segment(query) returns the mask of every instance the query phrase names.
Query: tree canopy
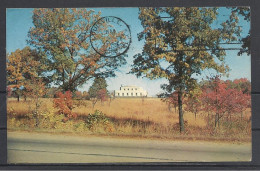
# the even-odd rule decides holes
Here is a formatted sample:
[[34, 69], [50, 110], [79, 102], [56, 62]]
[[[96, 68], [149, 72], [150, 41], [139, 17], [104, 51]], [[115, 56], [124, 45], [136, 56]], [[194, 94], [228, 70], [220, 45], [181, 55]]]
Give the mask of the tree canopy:
[[[251, 43], [250, 39], [251, 35], [250, 30], [249, 30], [248, 34], [244, 37], [241, 39], [242, 43], [242, 47], [240, 51], [239, 50], [238, 55], [242, 55], [243, 53], [247, 53], [245, 54], [249, 55], [251, 54], [250, 41]], [[235, 14], [242, 16], [245, 21], [250, 22], [251, 18], [250, 19], [251, 15], [250, 8], [248, 7], [234, 7], [232, 8], [231, 8], [233, 13], [237, 13]]]
[[195, 7], [189, 8], [182, 8], [178, 7], [172, 8], [139, 8], [139, 18], [144, 29], [139, 35], [139, 40], [144, 40], [145, 42], [142, 53], [136, 54], [134, 57], [134, 63], [132, 67], [132, 73], [134, 73], [138, 76], [144, 76], [151, 79], [164, 78], [168, 79], [168, 84], [162, 85], [162, 88], [166, 91], [165, 95], [171, 94], [174, 90], [178, 92], [178, 101], [179, 115], [180, 131], [184, 132], [184, 124], [182, 106], [182, 99], [185, 91], [186, 95], [197, 87], [197, 81], [194, 77], [194, 75], [200, 75], [203, 70], [208, 69], [212, 69], [223, 74], [227, 73], [229, 69], [225, 62], [226, 51], [221, 42], [228, 42], [237, 41], [241, 31], [238, 25], [238, 18], [235, 12], [231, 12], [230, 17], [224, 22], [219, 25], [214, 25], [214, 21], [218, 20], [218, 8], [199, 8]]
[[19, 101], [19, 96], [23, 95], [26, 90], [30, 87], [31, 81], [33, 79], [38, 79], [38, 77], [41, 77], [43, 72], [45, 71], [46, 67], [42, 62], [44, 58], [44, 55], [39, 54], [36, 50], [33, 50], [28, 46], [23, 49], [22, 50], [18, 49], [14, 52], [7, 54], [7, 84], [8, 84], [10, 88], [12, 88], [14, 93], [15, 93]]
[[[34, 9], [33, 14], [33, 21], [34, 27], [31, 28], [28, 34], [29, 38], [28, 43], [33, 46], [39, 51], [44, 52], [47, 56], [45, 63], [49, 66], [46, 75], [53, 83], [60, 86], [65, 91], [69, 90], [71, 91], [75, 91], [77, 87], [82, 85], [90, 79], [99, 76], [107, 77], [110, 76], [115, 76], [114, 71], [120, 66], [126, 63], [124, 55], [109, 58], [100, 55], [93, 50], [90, 45], [90, 31], [92, 26], [100, 17], [100, 13], [95, 13], [94, 11], [81, 8], [74, 9], [62, 8], [57, 8], [49, 9], [45, 8], [43, 9]], [[107, 28], [106, 23], [103, 23], [103, 26], [99, 27], [96, 32], [100, 31], [101, 34]], [[100, 43], [107, 40], [107, 38], [102, 37], [102, 34], [94, 36], [98, 39], [100, 39]], [[99, 51], [105, 50], [109, 45], [103, 42], [103, 46], [100, 47]], [[111, 35], [112, 37], [116, 35]]]
[[94, 108], [94, 106], [99, 99], [101, 102], [105, 101], [108, 95], [107, 86], [108, 86], [106, 82], [105, 78], [101, 77], [96, 77], [98, 78], [95, 78], [93, 83], [89, 89], [89, 91], [88, 92], [90, 97], [92, 101], [93, 106]]

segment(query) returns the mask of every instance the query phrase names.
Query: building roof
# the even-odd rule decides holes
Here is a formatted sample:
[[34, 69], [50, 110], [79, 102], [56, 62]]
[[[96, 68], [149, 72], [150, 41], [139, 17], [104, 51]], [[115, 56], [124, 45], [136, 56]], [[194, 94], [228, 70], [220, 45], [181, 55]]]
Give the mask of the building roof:
[[135, 87], [139, 88], [139, 86], [129, 85], [125, 85], [127, 86], [120, 86], [123, 87]]

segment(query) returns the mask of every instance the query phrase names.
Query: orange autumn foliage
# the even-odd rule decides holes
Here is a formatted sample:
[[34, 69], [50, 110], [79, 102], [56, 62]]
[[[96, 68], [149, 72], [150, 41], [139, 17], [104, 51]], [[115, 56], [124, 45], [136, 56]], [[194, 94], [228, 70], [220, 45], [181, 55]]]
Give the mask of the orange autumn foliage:
[[73, 106], [72, 94], [71, 91], [67, 91], [63, 94], [62, 92], [59, 92], [55, 95], [58, 97], [53, 100], [54, 106], [54, 107], [58, 109], [58, 114], [62, 114], [66, 117], [62, 120], [66, 122], [68, 120], [72, 118], [76, 118], [77, 116], [76, 114], [72, 112]]

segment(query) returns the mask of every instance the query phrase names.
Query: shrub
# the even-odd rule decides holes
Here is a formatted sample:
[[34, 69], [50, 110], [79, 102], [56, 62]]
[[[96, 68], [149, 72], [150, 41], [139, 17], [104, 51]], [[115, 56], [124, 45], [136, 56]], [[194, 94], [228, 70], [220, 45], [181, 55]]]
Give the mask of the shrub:
[[54, 103], [54, 107], [58, 109], [58, 113], [61, 114], [63, 114], [65, 116], [63, 120], [63, 121], [67, 122], [66, 121], [72, 118], [76, 118], [77, 116], [76, 114], [72, 112], [73, 106], [72, 93], [69, 91], [67, 91], [63, 94], [62, 92], [58, 92], [56, 95], [57, 99], [56, 97], [53, 101]]
[[100, 111], [96, 110], [93, 114], [89, 113], [87, 117], [85, 123], [86, 121], [86, 124], [89, 130], [91, 130], [93, 132], [105, 131], [106, 132], [111, 132], [113, 131], [113, 127], [111, 122], [109, 118], [104, 114]]
[[43, 117], [41, 125], [41, 127], [46, 128], [54, 129], [58, 127], [61, 123], [62, 125], [62, 120], [64, 117], [64, 115], [60, 114], [61, 115], [56, 115], [54, 111], [55, 111], [53, 107], [51, 107], [47, 110], [49, 111], [44, 112], [43, 116], [42, 114]]

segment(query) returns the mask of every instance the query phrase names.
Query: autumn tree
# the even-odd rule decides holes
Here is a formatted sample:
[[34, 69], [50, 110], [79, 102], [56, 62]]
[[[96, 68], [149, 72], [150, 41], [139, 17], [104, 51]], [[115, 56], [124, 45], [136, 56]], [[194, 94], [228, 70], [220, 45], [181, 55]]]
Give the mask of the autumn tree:
[[211, 108], [211, 104], [209, 102], [211, 99], [208, 94], [208, 92], [210, 92], [212, 87], [209, 86], [209, 82], [207, 81], [203, 81], [199, 83], [199, 85], [201, 88], [201, 92], [202, 92], [200, 96], [200, 100], [203, 105], [202, 105], [200, 109], [202, 110], [200, 111], [203, 111], [207, 113], [207, 121], [209, 127], [210, 125], [211, 117], [213, 114], [214, 113]]
[[[231, 100], [230, 102], [234, 101], [233, 104], [230, 104], [235, 108], [235, 112], [239, 113], [241, 114], [241, 118], [243, 117], [243, 113], [246, 109], [251, 107], [251, 83], [248, 79], [244, 78], [239, 78], [241, 79], [236, 79], [232, 81], [231, 80], [227, 80], [226, 83], [228, 87], [228, 88], [236, 90], [232, 93], [233, 94], [231, 95], [236, 97], [232, 99]], [[232, 107], [231, 105], [230, 109]]]
[[[67, 8], [37, 8], [39, 9], [34, 9], [32, 18], [34, 26], [30, 30], [28, 34], [29, 38], [28, 43], [33, 46], [39, 51], [44, 52], [48, 57], [45, 62], [49, 67], [46, 76], [55, 84], [59, 86], [65, 91], [69, 90], [73, 92], [75, 91], [77, 87], [82, 85], [87, 81], [95, 77], [100, 76], [106, 77], [115, 76], [114, 71], [121, 65], [126, 63], [125, 58], [126, 55], [122, 55], [114, 57], [105, 57], [97, 53], [91, 48], [90, 41], [90, 30], [93, 25], [100, 17], [101, 13], [96, 13], [92, 10], [88, 10], [84, 8], [71, 9]], [[102, 33], [108, 28], [105, 21], [103, 25], [96, 29], [96, 33], [100, 33], [100, 35], [96, 35], [100, 42], [100, 53], [110, 46], [104, 42], [110, 37], [103, 38]], [[122, 33], [111, 33], [111, 42], [118, 40], [113, 37], [121, 37], [123, 39]]]
[[66, 93], [58, 92], [57, 91], [56, 97], [58, 98], [54, 98], [53, 102], [54, 106], [54, 107], [58, 109], [58, 114], [60, 114], [64, 115], [63, 121], [65, 122], [69, 120], [70, 119], [75, 118], [78, 116], [71, 110], [74, 108], [73, 103], [72, 96], [72, 92], [68, 91], [64, 92]]
[[[225, 81], [221, 80], [219, 76], [215, 76], [215, 77], [210, 78], [208, 82], [204, 82], [204, 85], [202, 85], [202, 94], [200, 97], [201, 100], [203, 105], [202, 110], [206, 111], [210, 111], [214, 113], [215, 119], [215, 127], [219, 126], [220, 125], [220, 121], [225, 115], [232, 122], [231, 118], [232, 114], [236, 114], [240, 113], [242, 117], [242, 112], [246, 110], [249, 106], [250, 102], [250, 94], [245, 93], [244, 94], [242, 89], [239, 89], [235, 87], [231, 87], [230, 84], [234, 81], [229, 80]], [[236, 80], [234, 80], [235, 84], [239, 82]]]
[[100, 100], [102, 104], [105, 101], [108, 95], [107, 86], [108, 86], [106, 82], [105, 78], [101, 77], [98, 77], [94, 79], [93, 83], [89, 89], [88, 94], [89, 92], [90, 100], [92, 101], [92, 105], [94, 109], [95, 104]]
[[232, 121], [231, 118], [232, 114], [240, 114], [242, 120], [243, 114], [243, 113], [249, 106], [250, 108], [250, 98], [251, 98], [249, 94], [244, 94], [241, 90], [233, 89], [228, 89], [227, 91], [229, 95], [228, 96], [225, 104], [223, 105], [226, 109], [226, 111], [230, 119], [230, 121]]
[[219, 76], [215, 76], [215, 77], [210, 78], [209, 86], [206, 88], [204, 88], [204, 92], [203, 93], [202, 98], [205, 98], [206, 96], [206, 100], [201, 99], [203, 100], [202, 101], [206, 102], [204, 110], [208, 110], [213, 112], [214, 114], [215, 112], [215, 127], [220, 125], [220, 119], [225, 115], [227, 103], [229, 99], [229, 95], [230, 95], [226, 85], [224, 81], [220, 80]]
[[237, 91], [241, 91], [245, 94], [251, 94], [251, 82], [246, 78], [239, 78], [241, 79], [236, 79], [232, 81], [230, 80], [225, 81], [227, 82], [227, 86], [230, 88], [233, 88], [239, 90]]
[[25, 92], [26, 96], [30, 97], [32, 101], [33, 107], [33, 112], [32, 110], [33, 118], [34, 118], [36, 122], [35, 121], [35, 126], [38, 127], [40, 123], [41, 115], [40, 111], [40, 107], [43, 101], [40, 98], [44, 96], [45, 95], [47, 91], [45, 87], [45, 83], [44, 83], [42, 78], [38, 78], [32, 77], [31, 79], [26, 82], [26, 90]]
[[234, 12], [225, 22], [218, 25], [212, 23], [218, 19], [217, 8], [199, 8], [195, 7], [189, 8], [182, 8], [178, 7], [170, 8], [139, 8], [139, 18], [144, 29], [138, 36], [139, 40], [143, 40], [145, 42], [142, 53], [136, 54], [135, 56], [132, 72], [139, 76], [144, 76], [151, 79], [164, 78], [168, 79], [168, 84], [163, 85], [162, 88], [169, 94], [177, 90], [178, 94], [178, 100], [179, 118], [180, 132], [184, 132], [183, 101], [184, 92], [188, 93], [194, 89], [197, 85], [197, 80], [193, 75], [199, 75], [204, 69], [212, 69], [221, 73], [226, 73], [229, 67], [225, 65], [225, 49], [222, 44], [222, 42], [229, 42], [236, 41], [241, 30], [237, 27], [238, 19]]
[[106, 101], [108, 97], [108, 91], [105, 89], [101, 89], [97, 91], [97, 97], [101, 102], [102, 106], [105, 100]]
[[162, 101], [168, 104], [168, 110], [171, 111], [171, 109], [173, 106], [175, 110], [175, 114], [177, 110], [176, 109], [178, 105], [178, 95], [176, 91], [170, 94], [168, 94], [162, 93], [157, 96], [160, 97]]
[[23, 50], [17, 49], [16, 51], [9, 54], [7, 54], [7, 84], [12, 90], [12, 92], [16, 95], [18, 102], [20, 98], [20, 96], [24, 95], [26, 97], [27, 86], [33, 78], [41, 77], [46, 67], [42, 62], [45, 57], [46, 56], [42, 55], [35, 50], [33, 50], [29, 47], [25, 47]]
[[197, 115], [201, 110], [202, 106], [201, 97], [202, 94], [201, 89], [202, 88], [198, 87], [196, 88], [195, 88], [190, 92], [188, 96], [184, 101], [185, 107], [185, 111], [188, 111], [194, 114], [195, 119], [196, 121]]

